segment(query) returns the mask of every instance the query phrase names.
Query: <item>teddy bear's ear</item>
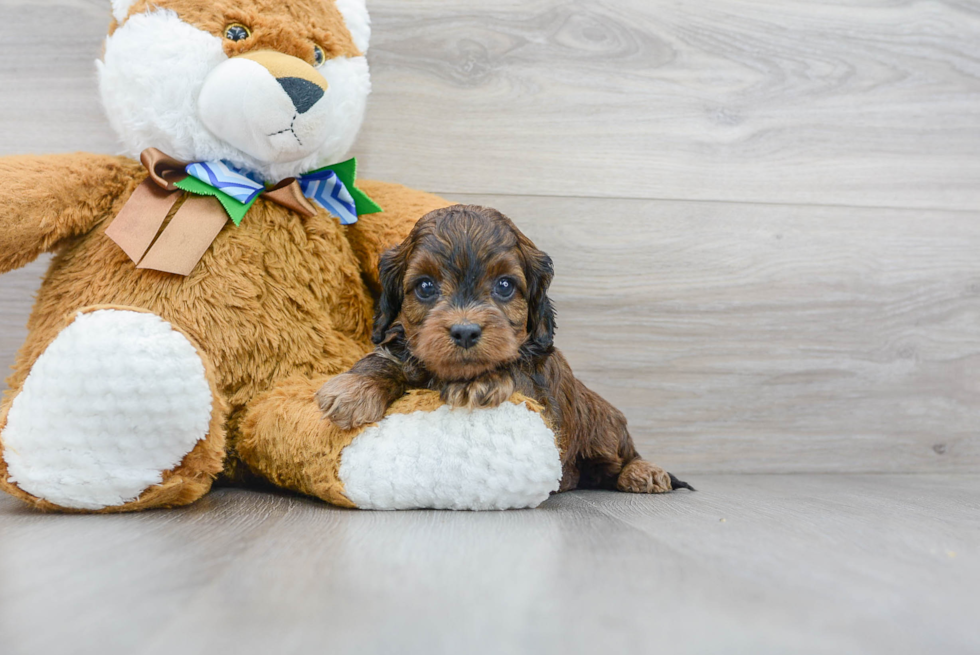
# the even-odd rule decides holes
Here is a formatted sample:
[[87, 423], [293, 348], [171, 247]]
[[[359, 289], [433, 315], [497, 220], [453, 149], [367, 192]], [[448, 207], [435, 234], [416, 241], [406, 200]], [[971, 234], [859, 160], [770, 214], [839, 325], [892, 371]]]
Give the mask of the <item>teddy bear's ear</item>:
[[117, 22], [121, 22], [125, 20], [128, 15], [130, 9], [135, 4], [137, 0], [111, 0], [112, 13]]
[[335, 0], [337, 8], [343, 16], [347, 27], [357, 48], [363, 53], [367, 54], [371, 35], [370, 18], [366, 6], [366, 0]]

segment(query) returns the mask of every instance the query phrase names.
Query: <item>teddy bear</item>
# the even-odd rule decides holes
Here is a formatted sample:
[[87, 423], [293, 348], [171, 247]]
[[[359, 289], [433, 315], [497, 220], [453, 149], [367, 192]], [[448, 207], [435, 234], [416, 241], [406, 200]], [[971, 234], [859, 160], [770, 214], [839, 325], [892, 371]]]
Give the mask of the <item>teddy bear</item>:
[[346, 370], [371, 348], [370, 333], [380, 254], [402, 240], [422, 214], [451, 204], [442, 198], [395, 184], [357, 179], [356, 161], [347, 158], [362, 122], [371, 85], [366, 57], [371, 27], [363, 0], [112, 0], [109, 30], [97, 69], [102, 102], [122, 147], [122, 156], [83, 153], [0, 158], [0, 274], [25, 265], [46, 251], [56, 253], [40, 289], [0, 410], [0, 488], [42, 510], [101, 513], [187, 505], [206, 494], [217, 479], [236, 484], [269, 483], [341, 506], [380, 509], [424, 508], [499, 509], [536, 506], [559, 487], [561, 445], [538, 404], [518, 395], [494, 409], [468, 412], [449, 408], [430, 390], [411, 391], [378, 423], [346, 431], [323, 419], [313, 396], [327, 379]]

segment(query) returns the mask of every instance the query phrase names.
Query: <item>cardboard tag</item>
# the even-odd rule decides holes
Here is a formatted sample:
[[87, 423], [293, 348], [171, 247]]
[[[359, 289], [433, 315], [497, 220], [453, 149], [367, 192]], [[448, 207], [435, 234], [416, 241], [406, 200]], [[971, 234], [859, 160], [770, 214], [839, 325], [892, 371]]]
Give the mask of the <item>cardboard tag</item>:
[[174, 204], [180, 196], [180, 192], [165, 190], [148, 178], [139, 185], [112, 223], [105, 229], [105, 234], [121, 248], [134, 263], [138, 263], [150, 246]]
[[218, 200], [211, 196], [191, 196], [185, 201], [137, 268], [154, 270], [186, 276], [192, 272], [219, 233], [228, 221], [228, 217]]

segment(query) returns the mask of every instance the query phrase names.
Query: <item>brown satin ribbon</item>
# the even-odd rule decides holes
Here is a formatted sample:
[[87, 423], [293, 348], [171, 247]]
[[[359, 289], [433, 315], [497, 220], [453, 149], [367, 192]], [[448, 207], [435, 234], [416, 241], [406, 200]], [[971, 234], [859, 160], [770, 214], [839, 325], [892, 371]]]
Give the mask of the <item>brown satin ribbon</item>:
[[[141, 162], [148, 172], [148, 178], [139, 185], [117, 216], [104, 233], [118, 245], [140, 269], [154, 270], [186, 276], [191, 273], [228, 221], [228, 217], [219, 201], [214, 197], [189, 194], [161, 234], [160, 229], [177, 201], [184, 192], [174, 185], [187, 177], [186, 168], [187, 164], [168, 156], [155, 148], [148, 148], [141, 153]], [[307, 217], [317, 216], [317, 209], [303, 194], [299, 183], [292, 177], [261, 193], [262, 197]]]

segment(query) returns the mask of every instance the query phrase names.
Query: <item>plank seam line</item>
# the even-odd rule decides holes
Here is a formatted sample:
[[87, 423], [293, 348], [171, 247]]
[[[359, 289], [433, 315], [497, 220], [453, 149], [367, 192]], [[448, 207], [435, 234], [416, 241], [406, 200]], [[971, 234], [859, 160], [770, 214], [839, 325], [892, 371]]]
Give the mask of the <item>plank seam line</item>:
[[453, 197], [466, 196], [492, 196], [501, 197], [584, 200], [609, 200], [692, 203], [768, 206], [781, 207], [820, 208], [866, 210], [882, 210], [908, 212], [938, 212], [974, 215], [980, 211], [980, 206], [976, 209], [929, 207], [904, 207], [881, 205], [856, 205], [825, 203], [799, 203], [766, 201], [655, 197], [592, 196], [578, 195], [501, 193], [487, 192], [460, 192], [435, 189], [427, 191], [434, 194]]

